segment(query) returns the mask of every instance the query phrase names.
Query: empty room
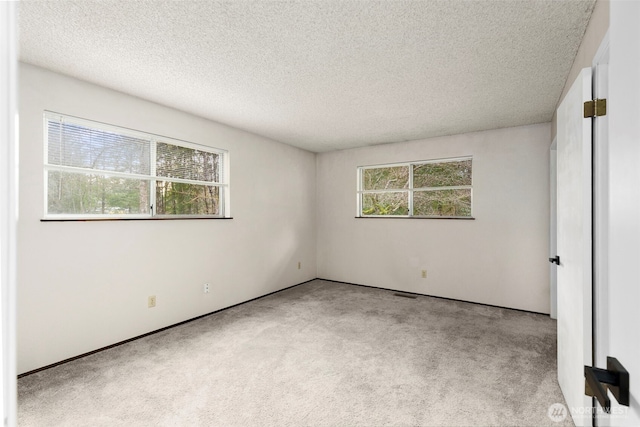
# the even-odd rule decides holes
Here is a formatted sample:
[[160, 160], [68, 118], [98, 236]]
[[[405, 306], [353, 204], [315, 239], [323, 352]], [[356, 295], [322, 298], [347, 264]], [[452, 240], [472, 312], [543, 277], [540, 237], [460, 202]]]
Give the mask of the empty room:
[[3, 411], [6, 426], [630, 426], [639, 424], [640, 338], [628, 325], [638, 325], [640, 233], [640, 130], [637, 118], [640, 113], [640, 4], [616, 0], [432, 1], [223, 1], [28, 0], [2, 4], [5, 51], [9, 52], [2, 69], [8, 109], [3, 121], [2, 189]]

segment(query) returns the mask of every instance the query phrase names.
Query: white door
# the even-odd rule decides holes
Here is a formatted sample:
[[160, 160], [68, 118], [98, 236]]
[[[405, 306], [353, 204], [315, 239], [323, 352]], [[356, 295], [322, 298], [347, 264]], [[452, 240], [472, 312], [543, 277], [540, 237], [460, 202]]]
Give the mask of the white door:
[[580, 73], [558, 109], [557, 150], [557, 254], [560, 260], [557, 271], [558, 361], [558, 380], [571, 414], [577, 426], [591, 425], [591, 417], [585, 409], [591, 407], [591, 398], [585, 396], [584, 365], [592, 365], [592, 218], [591, 119], [583, 119], [583, 103], [592, 98], [592, 70], [586, 67]]

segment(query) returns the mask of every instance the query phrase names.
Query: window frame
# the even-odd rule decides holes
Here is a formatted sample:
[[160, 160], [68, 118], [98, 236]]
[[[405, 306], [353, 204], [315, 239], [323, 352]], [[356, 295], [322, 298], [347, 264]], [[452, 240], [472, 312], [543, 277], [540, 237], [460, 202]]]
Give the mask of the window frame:
[[[104, 220], [148, 220], [171, 219], [230, 219], [229, 200], [229, 154], [227, 150], [204, 145], [106, 123], [51, 111], [45, 110], [43, 117], [43, 149], [44, 211], [43, 220], [56, 221], [77, 220], [81, 221]], [[71, 166], [49, 164], [49, 122], [53, 120], [64, 123], [65, 119], [74, 124], [88, 128], [146, 140], [149, 140], [149, 175], [114, 171], [108, 171]], [[50, 171], [64, 172], [139, 180], [148, 182], [149, 190], [149, 208], [148, 213], [138, 214], [53, 214], [48, 212], [49, 189], [48, 184]], [[156, 181], [165, 181], [217, 187], [219, 192], [219, 204], [218, 215], [186, 215], [156, 214]], [[158, 143], [164, 143], [185, 148], [217, 154], [219, 158], [220, 169], [218, 182], [214, 182], [157, 176], [156, 156]]]
[[[473, 156], [466, 156], [416, 161], [381, 164], [362, 166], [357, 167], [357, 205], [356, 218], [406, 218], [429, 219], [475, 219], [473, 215]], [[470, 216], [419, 215], [414, 215], [414, 192], [432, 192], [446, 190], [456, 190], [459, 189], [469, 189], [471, 201], [470, 206]], [[447, 163], [462, 161], [471, 160], [472, 164], [471, 181], [471, 185], [457, 186], [431, 187], [424, 187], [414, 188], [414, 166], [418, 166], [426, 164]], [[408, 202], [408, 215], [366, 215], [362, 213], [363, 205], [363, 198], [365, 194], [376, 194], [395, 193], [407, 193]], [[409, 167], [408, 187], [401, 189], [364, 190], [364, 171], [372, 169], [390, 168], [393, 167]]]

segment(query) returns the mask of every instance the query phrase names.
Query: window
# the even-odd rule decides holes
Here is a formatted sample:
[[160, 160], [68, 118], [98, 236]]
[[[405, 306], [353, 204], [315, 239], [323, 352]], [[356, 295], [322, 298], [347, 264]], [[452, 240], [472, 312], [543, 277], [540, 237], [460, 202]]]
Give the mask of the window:
[[362, 167], [358, 168], [358, 217], [408, 217], [471, 218], [472, 212], [472, 157], [459, 158]]
[[45, 187], [46, 191], [45, 218], [56, 219], [183, 217], [224, 217], [228, 188], [225, 177], [225, 164], [227, 156], [225, 151], [146, 133], [48, 112], [45, 115]]

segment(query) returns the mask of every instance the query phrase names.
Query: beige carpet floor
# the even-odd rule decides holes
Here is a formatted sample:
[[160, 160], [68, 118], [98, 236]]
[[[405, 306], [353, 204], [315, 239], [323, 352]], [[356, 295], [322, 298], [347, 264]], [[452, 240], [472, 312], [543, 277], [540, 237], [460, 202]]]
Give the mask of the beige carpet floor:
[[569, 418], [557, 424], [547, 416], [549, 405], [564, 402], [556, 380], [556, 323], [547, 316], [421, 296], [415, 299], [393, 296], [395, 292], [316, 280], [138, 340], [21, 378], [18, 382], [18, 426], [458, 426], [549, 426], [572, 425]]

